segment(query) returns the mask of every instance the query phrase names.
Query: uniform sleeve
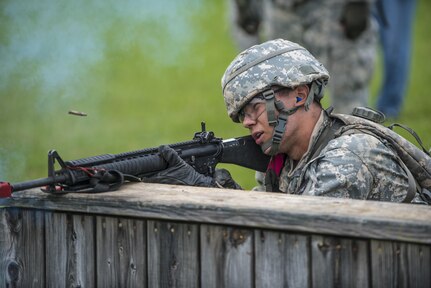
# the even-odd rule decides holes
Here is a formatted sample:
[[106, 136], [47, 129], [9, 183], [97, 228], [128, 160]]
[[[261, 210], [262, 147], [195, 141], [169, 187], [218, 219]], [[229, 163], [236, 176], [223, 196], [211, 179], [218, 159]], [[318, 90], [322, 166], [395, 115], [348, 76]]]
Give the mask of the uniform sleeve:
[[304, 179], [305, 185], [303, 194], [310, 195], [360, 199], [368, 199], [385, 201], [400, 202], [404, 199], [408, 188], [408, 178], [402, 167], [398, 163], [398, 159], [392, 150], [388, 148], [375, 137], [365, 134], [353, 134], [339, 137], [329, 142], [327, 146], [315, 160], [311, 162], [306, 170]]

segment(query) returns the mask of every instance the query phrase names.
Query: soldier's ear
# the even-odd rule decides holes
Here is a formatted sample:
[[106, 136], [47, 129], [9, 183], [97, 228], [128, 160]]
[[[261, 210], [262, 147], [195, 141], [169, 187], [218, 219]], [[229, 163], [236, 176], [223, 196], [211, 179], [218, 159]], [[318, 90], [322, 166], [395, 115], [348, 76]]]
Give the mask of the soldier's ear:
[[309, 91], [309, 87], [306, 85], [301, 85], [295, 88], [296, 93], [297, 93], [295, 106], [299, 106], [304, 105], [306, 100], [308, 96]]

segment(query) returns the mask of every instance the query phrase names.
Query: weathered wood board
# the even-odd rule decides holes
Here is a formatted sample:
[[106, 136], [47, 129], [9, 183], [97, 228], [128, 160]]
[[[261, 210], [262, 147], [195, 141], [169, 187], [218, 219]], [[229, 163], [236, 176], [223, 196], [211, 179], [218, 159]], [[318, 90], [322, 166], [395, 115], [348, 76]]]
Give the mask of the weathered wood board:
[[18, 192], [13, 198], [0, 200], [0, 286], [9, 287], [250, 287], [431, 287], [431, 209], [425, 206], [315, 197], [166, 185], [135, 184], [126, 186], [119, 191], [100, 194], [83, 194], [51, 195], [34, 190]]

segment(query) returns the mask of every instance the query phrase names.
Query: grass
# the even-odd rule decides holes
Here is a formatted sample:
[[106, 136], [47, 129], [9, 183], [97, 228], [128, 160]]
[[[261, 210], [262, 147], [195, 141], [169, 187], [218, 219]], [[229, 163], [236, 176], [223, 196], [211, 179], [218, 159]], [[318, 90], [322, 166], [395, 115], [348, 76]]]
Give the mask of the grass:
[[[228, 138], [245, 135], [247, 131], [228, 119], [221, 94], [220, 79], [226, 67], [238, 52], [230, 38], [225, 1], [189, 0], [194, 5], [192, 10], [178, 7], [177, 16], [165, 14], [142, 21], [135, 15], [124, 17], [103, 17], [94, 11], [98, 8], [85, 3], [92, 16], [73, 14], [73, 6], [63, 10], [61, 4], [49, 5], [56, 13], [45, 14], [41, 11], [15, 5], [13, 1], [2, 1], [0, 17], [5, 24], [0, 29], [0, 48], [3, 66], [0, 70], [0, 132], [0, 179], [15, 182], [47, 176], [46, 154], [48, 150], [55, 148], [65, 160], [74, 159], [106, 153], [117, 153], [188, 140], [200, 129], [200, 122], [205, 120], [208, 130], [213, 130], [218, 137]], [[427, 148], [431, 143], [430, 119], [431, 99], [428, 95], [427, 82], [431, 75], [428, 54], [431, 48], [430, 21], [428, 15], [431, 10], [431, 2], [420, 0], [418, 4], [414, 38], [411, 80], [404, 109], [399, 121], [408, 125], [420, 134]], [[228, 168], [243, 187], [250, 188], [254, 186], [254, 171], [230, 165], [222, 165]], [[381, 70], [379, 62], [370, 89], [373, 103], [380, 81]], [[57, 14], [58, 31], [42, 21]], [[71, 116], [67, 113], [70, 109], [88, 112], [88, 117]], [[32, 22], [21, 22], [27, 19], [30, 14]], [[77, 20], [79, 25], [69, 25]], [[39, 35], [37, 39], [31, 38], [34, 34]], [[81, 26], [82, 30], [74, 31]]]

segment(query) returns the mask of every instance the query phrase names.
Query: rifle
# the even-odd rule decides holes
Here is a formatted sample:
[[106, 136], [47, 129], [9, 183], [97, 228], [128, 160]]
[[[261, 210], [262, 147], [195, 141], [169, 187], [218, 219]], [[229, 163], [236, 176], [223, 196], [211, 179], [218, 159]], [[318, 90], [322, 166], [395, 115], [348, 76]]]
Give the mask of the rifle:
[[[56, 150], [49, 150], [48, 155], [48, 177], [12, 184], [8, 182], [0, 182], [0, 198], [10, 197], [14, 192], [43, 186], [42, 191], [51, 193], [86, 192], [101, 192], [112, 191], [118, 188], [126, 181], [141, 181], [142, 177], [149, 176], [167, 168], [167, 162], [159, 155], [157, 147], [117, 154], [106, 154], [64, 162]], [[212, 176], [218, 163], [227, 163], [234, 164], [261, 172], [265, 172], [269, 161], [269, 156], [264, 154], [251, 136], [246, 136], [225, 140], [215, 137], [214, 132], [206, 132], [205, 123], [201, 123], [202, 132], [196, 132], [191, 141], [177, 143], [168, 145], [175, 150], [185, 162], [192, 166], [196, 171], [207, 176]], [[54, 170], [56, 161], [60, 166], [61, 170]]]

